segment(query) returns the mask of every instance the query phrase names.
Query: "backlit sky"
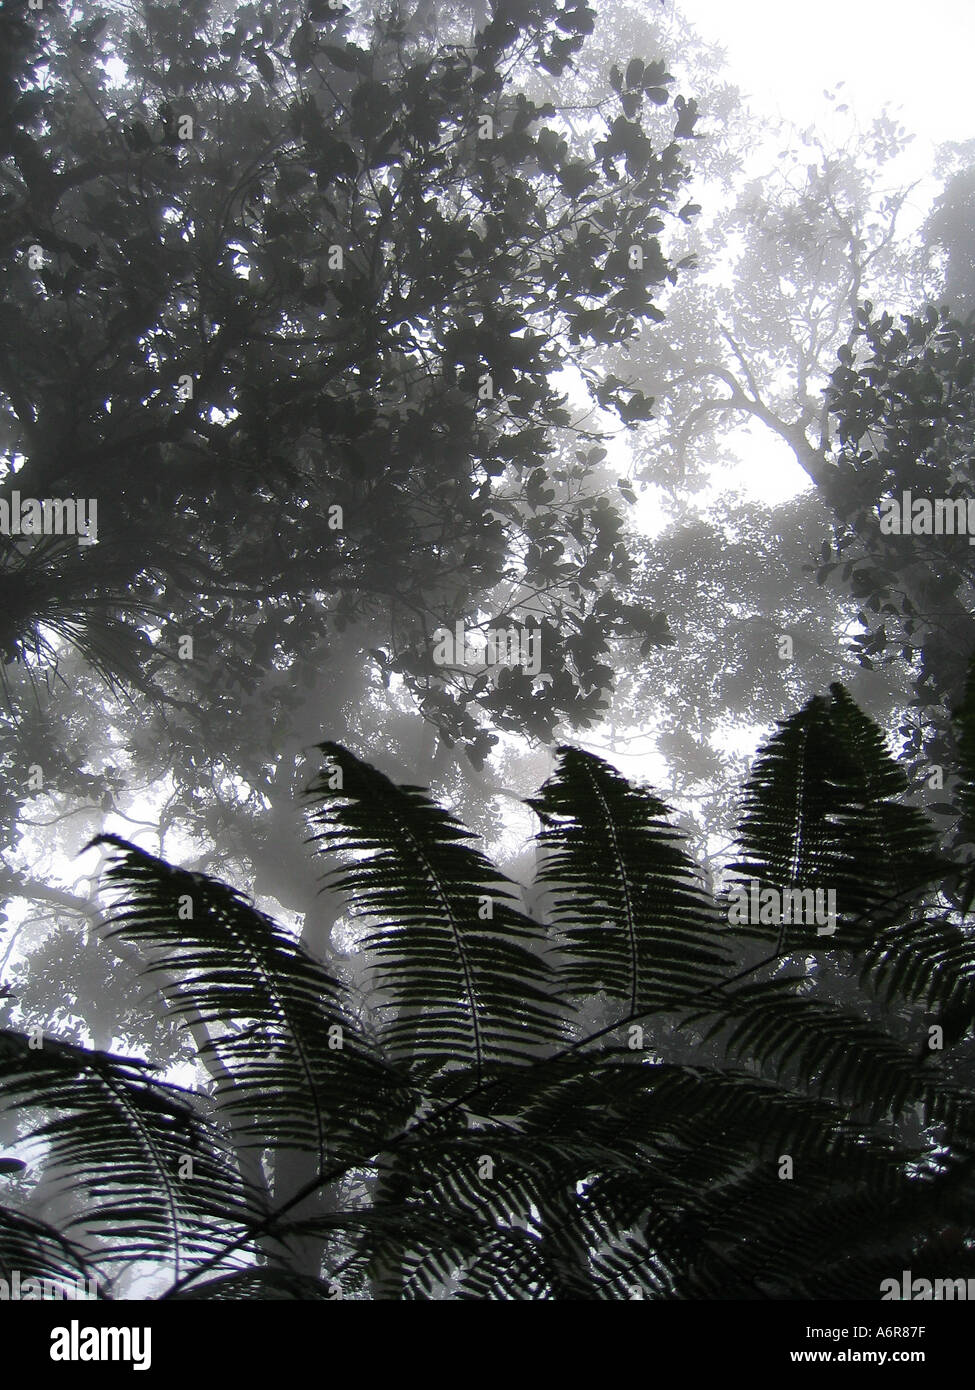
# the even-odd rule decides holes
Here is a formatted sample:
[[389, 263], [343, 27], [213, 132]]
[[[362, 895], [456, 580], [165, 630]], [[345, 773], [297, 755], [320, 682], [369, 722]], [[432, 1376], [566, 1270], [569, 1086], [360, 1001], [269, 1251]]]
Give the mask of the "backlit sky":
[[[897, 166], [903, 184], [923, 181], [912, 197], [915, 224], [922, 221], [941, 186], [930, 174], [938, 144], [975, 138], [972, 68], [975, 57], [975, 0], [814, 0], [679, 0], [679, 7], [704, 38], [726, 49], [727, 73], [756, 114], [828, 130], [832, 109], [823, 92], [844, 83], [840, 96], [865, 126], [886, 107], [915, 138]], [[761, 426], [747, 425], [736, 432], [735, 443], [743, 465], [714, 479], [717, 485], [738, 487], [773, 504], [811, 485], [786, 446], [775, 441]]]
[[731, 77], [760, 110], [801, 122], [819, 119], [823, 112], [823, 90], [844, 80], [848, 99], [866, 118], [885, 103], [899, 107], [902, 123], [919, 136], [918, 144], [971, 138], [972, 66], [975, 49], [975, 4], [968, 0], [820, 0], [682, 0], [681, 8], [703, 36], [726, 47]]

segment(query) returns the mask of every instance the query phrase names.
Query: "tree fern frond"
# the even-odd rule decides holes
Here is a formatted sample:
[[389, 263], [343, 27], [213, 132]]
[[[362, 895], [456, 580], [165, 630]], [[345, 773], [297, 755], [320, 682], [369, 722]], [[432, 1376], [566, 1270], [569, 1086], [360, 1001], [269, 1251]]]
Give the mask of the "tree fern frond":
[[917, 1061], [917, 1050], [865, 1018], [821, 998], [802, 993], [803, 985], [791, 979], [777, 979], [740, 986], [727, 1001], [724, 1011], [708, 1031], [708, 1036], [722, 1035], [722, 1052], [730, 1059], [746, 1060], [791, 1089], [828, 1095], [847, 1108], [857, 1108], [868, 1124], [877, 1122], [885, 1115], [896, 1116], [909, 1105], [919, 1107], [925, 1123], [960, 1122], [959, 1112], [971, 1106], [964, 1092], [941, 1084]]
[[672, 1242], [667, 1252], [658, 1252], [647, 1238], [639, 1234], [627, 1234], [593, 1255], [593, 1289], [595, 1298], [606, 1301], [658, 1299], [675, 1297], [681, 1281], [680, 1276], [672, 1267], [673, 1260], [667, 1258], [673, 1248]]
[[[757, 881], [760, 889], [834, 892], [837, 930], [825, 943], [828, 948], [861, 945], [881, 922], [897, 917], [906, 900], [942, 874], [945, 864], [934, 852], [934, 830], [922, 812], [896, 801], [908, 788], [904, 771], [887, 753], [881, 729], [857, 708], [842, 686], [832, 685], [830, 700], [816, 695], [780, 726], [757, 755], [744, 795], [744, 813], [736, 835], [744, 855], [729, 866], [747, 876], [740, 885]], [[810, 924], [771, 919], [765, 922], [750, 920], [742, 932], [783, 949], [815, 946], [819, 934]]]
[[960, 1040], [975, 1027], [975, 927], [952, 920], [947, 914], [930, 913], [922, 918], [912, 918], [884, 929], [867, 951], [862, 964], [861, 980], [871, 984], [887, 1006], [918, 1004], [931, 1011], [930, 1023], [937, 1022], [943, 1028], [943, 1043], [950, 1045]]
[[564, 1034], [552, 996], [551, 971], [540, 950], [544, 944], [540, 927], [517, 907], [517, 888], [481, 852], [462, 842], [473, 836], [417, 786], [399, 786], [337, 744], [322, 743], [327, 765], [308, 793], [317, 805], [311, 819], [320, 828], [313, 838], [321, 850], [342, 851], [357, 857], [329, 875], [329, 888], [352, 893], [351, 910], [378, 923], [363, 943], [376, 967], [388, 1017], [382, 1028], [382, 1042], [394, 1058], [433, 1068], [464, 1062], [480, 1077], [488, 1065], [531, 1057]]
[[333, 1301], [339, 1296], [333, 1284], [290, 1269], [272, 1267], [248, 1269], [193, 1285], [173, 1295], [173, 1300], [240, 1301]]
[[82, 1196], [80, 1209], [64, 1226], [65, 1233], [76, 1227], [111, 1243], [113, 1260], [172, 1257], [177, 1271], [184, 1260], [208, 1255], [255, 1212], [215, 1135], [193, 1110], [189, 1093], [155, 1078], [147, 1064], [46, 1039], [40, 1049], [31, 1048], [28, 1037], [3, 1029], [0, 1033], [0, 1105], [5, 1110], [42, 1112], [27, 1134], [40, 1153], [39, 1163], [54, 1189]]
[[[88, 1255], [56, 1228], [25, 1213], [0, 1205], [0, 1274], [9, 1284], [16, 1270], [22, 1280], [29, 1278], [75, 1283], [79, 1280], [98, 1280], [98, 1274]], [[104, 1296], [108, 1289], [99, 1288], [100, 1295]]]
[[543, 825], [536, 839], [545, 852], [536, 881], [547, 889], [553, 902], [551, 920], [563, 930], [559, 970], [565, 989], [573, 995], [591, 995], [602, 991], [632, 1014], [674, 1007], [684, 998], [714, 984], [728, 959], [712, 902], [700, 887], [698, 869], [676, 843], [680, 835], [666, 820], [671, 810], [647, 790], [633, 787], [599, 757], [565, 745], [558, 749], [559, 766], [537, 797], [528, 801]]
[[456, 1297], [461, 1300], [538, 1300], [552, 1298], [554, 1294], [552, 1271], [544, 1248], [537, 1235], [526, 1229], [508, 1229], [489, 1231], [476, 1257], [467, 1262], [456, 1278]]
[[156, 980], [167, 1005], [188, 1028], [202, 1023], [210, 1033], [199, 1051], [219, 1064], [215, 1095], [217, 1113], [233, 1120], [237, 1143], [312, 1149], [323, 1164], [357, 1150], [390, 1122], [387, 1108], [401, 1089], [359, 1036], [346, 1010], [344, 989], [282, 928], [224, 883], [171, 866], [114, 836], [100, 836], [93, 844], [108, 844], [118, 852], [106, 873], [107, 881], [127, 893], [113, 908], [109, 936], [119, 935], [152, 953], [145, 973]]
[[[770, 1281], [769, 1296], [797, 1298], [878, 1298], [880, 1281], [924, 1260], [923, 1250], [949, 1221], [962, 1227], [971, 1221], [971, 1190], [966, 1194], [964, 1214], [958, 1212], [936, 1180], [920, 1179], [903, 1170], [882, 1188], [846, 1182], [835, 1175], [816, 1184], [781, 1183], [750, 1191], [744, 1225], [739, 1232], [742, 1261], [763, 1266]], [[960, 1239], [949, 1257], [952, 1274], [965, 1252]], [[782, 1251], [781, 1230], [792, 1231], [790, 1258]], [[735, 1223], [722, 1223], [729, 1235]], [[715, 1209], [713, 1220], [721, 1223], [721, 1213]], [[937, 1274], [945, 1273], [943, 1258]]]

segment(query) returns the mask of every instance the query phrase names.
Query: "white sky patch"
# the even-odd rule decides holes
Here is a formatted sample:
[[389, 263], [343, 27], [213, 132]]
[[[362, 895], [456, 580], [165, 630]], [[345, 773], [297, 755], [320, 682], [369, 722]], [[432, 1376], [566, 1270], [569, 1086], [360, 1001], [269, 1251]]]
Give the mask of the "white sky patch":
[[778, 0], [683, 0], [682, 10], [704, 37], [726, 47], [730, 76], [761, 112], [800, 123], [823, 121], [825, 108], [823, 90], [845, 82], [844, 99], [866, 119], [886, 104], [897, 109], [904, 125], [919, 136], [918, 145], [971, 138], [971, 68], [975, 34], [975, 7], [970, 0], [929, 0], [921, 7], [913, 0], [820, 0], [814, 5], [787, 4]]
[[[907, 0], [822, 0], [814, 6], [789, 5], [776, 0], [683, 0], [681, 9], [703, 37], [725, 49], [727, 79], [736, 84], [756, 116], [783, 121], [844, 141], [849, 135], [851, 114], [865, 130], [885, 106], [915, 138], [890, 169], [899, 183], [918, 182], [899, 222], [902, 234], [919, 227], [941, 187], [931, 174], [938, 144], [972, 138], [970, 69], [975, 42], [975, 4], [970, 0], [932, 0], [921, 9]], [[756, 422], [742, 422], [726, 437], [739, 461], [731, 467], [715, 468], [704, 502], [731, 488], [774, 506], [812, 486], [788, 447]], [[757, 141], [752, 160], [756, 174], [766, 167], [774, 142]], [[823, 94], [844, 84], [832, 103]]]
[[110, 80], [113, 84], [120, 85], [124, 82], [127, 72], [126, 66], [122, 59], [112, 56], [107, 59], [103, 65], [105, 71]]
[[798, 462], [791, 448], [759, 422], [747, 419], [727, 435], [726, 439], [738, 460], [730, 465], [718, 464], [712, 469], [710, 485], [700, 495], [700, 503], [707, 507], [718, 495], [731, 491], [744, 493], [773, 508], [812, 488], [813, 484]]

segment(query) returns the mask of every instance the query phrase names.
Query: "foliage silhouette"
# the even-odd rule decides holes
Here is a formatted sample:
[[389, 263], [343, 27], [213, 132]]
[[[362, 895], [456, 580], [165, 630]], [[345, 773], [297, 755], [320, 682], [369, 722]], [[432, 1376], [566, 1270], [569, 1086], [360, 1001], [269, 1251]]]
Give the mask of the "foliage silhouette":
[[[936, 855], [934, 827], [905, 801], [906, 779], [875, 726], [837, 684], [783, 722], [759, 755], [745, 793], [736, 870], [763, 888], [834, 887], [838, 932], [730, 927], [679, 847], [664, 804], [592, 755], [568, 746], [532, 805], [539, 817], [538, 918], [519, 908], [519, 887], [466, 842], [470, 833], [418, 787], [397, 785], [337, 743], [322, 743], [323, 771], [308, 791], [313, 844], [333, 860], [327, 891], [345, 896], [373, 977], [360, 997], [230, 886], [175, 867], [114, 836], [101, 836], [115, 898], [109, 933], [138, 950], [168, 1009], [218, 1061], [221, 1080], [205, 1095], [156, 1080], [144, 1063], [0, 1033], [0, 1112], [19, 1115], [27, 1172], [9, 1181], [22, 1202], [0, 1208], [0, 1270], [29, 1265], [51, 1276], [84, 1266], [124, 1293], [126, 1270], [139, 1260], [167, 1267], [165, 1298], [238, 1299], [361, 1297], [410, 1299], [877, 1298], [881, 1280], [905, 1269], [955, 1277], [972, 1272], [975, 1117], [971, 1080], [975, 955], [970, 924], [941, 887], [965, 868]], [[318, 1171], [303, 1188], [277, 1200], [247, 1175], [284, 1147], [313, 1154]], [[975, 674], [959, 712], [960, 806], [972, 806]], [[66, 1188], [75, 1208], [60, 1228], [29, 1200], [38, 1167], [39, 1189]], [[288, 1262], [295, 1242], [313, 1234], [326, 1242], [318, 1280]]]
[[[25, 16], [0, 8], [0, 168], [6, 277], [0, 300], [0, 420], [7, 456], [0, 496], [102, 498], [97, 547], [54, 549], [15, 536], [0, 543], [0, 656], [48, 670], [60, 650], [44, 633], [52, 629], [109, 678], [178, 701], [188, 680], [212, 711], [289, 665], [310, 672], [337, 633], [357, 634], [364, 664], [403, 680], [429, 719], [483, 762], [499, 726], [547, 737], [560, 717], [594, 720], [605, 706], [607, 640], [624, 632], [656, 647], [671, 642], [663, 614], [623, 601], [629, 569], [621, 494], [600, 443], [607, 431], [575, 418], [550, 378], [561, 368], [578, 367], [592, 407], [635, 429], [653, 404], [619, 375], [591, 372], [586, 363], [597, 343], [628, 341], [640, 325], [664, 320], [658, 301], [683, 271], [660, 242], [683, 199], [691, 135], [663, 62], [653, 65], [657, 86], [607, 90], [584, 136], [568, 141], [557, 105], [528, 101], [520, 85], [537, 68], [554, 77], [570, 68], [596, 23], [587, 4], [540, 0], [504, 6], [474, 33], [435, 36], [397, 7], [211, 4], [104, 8], [84, 0], [75, 16], [51, 4]], [[537, 690], [518, 672], [491, 690], [466, 670], [445, 672], [430, 658], [431, 630], [473, 616], [542, 621], [558, 681]], [[181, 634], [205, 629], [207, 655], [189, 672], [177, 652]]]
[[[973, 474], [969, 441], [975, 410], [975, 327], [930, 304], [912, 314], [894, 316], [866, 301], [859, 311], [850, 343], [840, 349], [826, 397], [837, 424], [835, 470], [838, 493], [846, 498], [833, 543], [818, 572], [820, 583], [833, 576], [848, 586], [860, 607], [859, 620], [864, 630], [854, 643], [861, 664], [882, 669], [906, 660], [913, 676], [915, 716], [906, 718], [901, 730], [917, 765], [951, 761], [949, 711], [961, 698], [966, 676], [966, 654], [975, 638], [975, 624], [968, 595], [975, 571], [964, 519]], [[903, 531], [885, 529], [885, 511], [896, 501], [899, 514], [906, 495], [932, 503], [937, 499], [951, 504], [947, 534], [912, 534], [910, 501]], [[956, 527], [955, 505], [961, 505], [961, 520]]]

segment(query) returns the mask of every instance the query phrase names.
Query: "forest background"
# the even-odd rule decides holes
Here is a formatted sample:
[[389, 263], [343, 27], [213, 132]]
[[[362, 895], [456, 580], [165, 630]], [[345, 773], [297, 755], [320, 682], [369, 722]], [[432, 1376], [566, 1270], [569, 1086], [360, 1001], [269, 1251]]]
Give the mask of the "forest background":
[[[876, 517], [884, 496], [964, 496], [971, 482], [974, 140], [945, 129], [929, 168], [895, 110], [874, 110], [831, 80], [804, 124], [770, 120], [747, 105], [716, 50], [707, 6], [465, 5], [211, 5], [3, 8], [2, 236], [9, 273], [0, 310], [0, 398], [6, 471], [0, 495], [98, 497], [99, 542], [5, 540], [0, 566], [4, 707], [0, 723], [4, 1025], [153, 1061], [181, 1080], [196, 1067], [196, 1042], [133, 995], [125, 949], [104, 942], [103, 854], [84, 847], [105, 832], [239, 887], [357, 982], [359, 928], [322, 894], [300, 803], [327, 738], [398, 780], [431, 788], [516, 879], [533, 859], [531, 796], [553, 771], [555, 744], [568, 741], [651, 783], [671, 804], [712, 889], [721, 884], [749, 760], [776, 720], [837, 680], [885, 728], [945, 846], [969, 852], [952, 784], [955, 709], [975, 642], [972, 552], [965, 537], [883, 536]], [[432, 632], [460, 621], [475, 630], [528, 622], [541, 627], [542, 672], [445, 670], [434, 662]], [[21, 1195], [49, 1210], [24, 1173]]]

